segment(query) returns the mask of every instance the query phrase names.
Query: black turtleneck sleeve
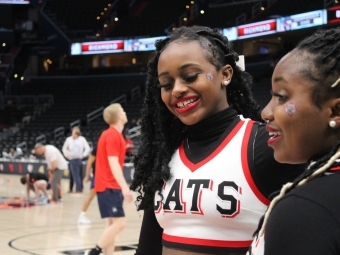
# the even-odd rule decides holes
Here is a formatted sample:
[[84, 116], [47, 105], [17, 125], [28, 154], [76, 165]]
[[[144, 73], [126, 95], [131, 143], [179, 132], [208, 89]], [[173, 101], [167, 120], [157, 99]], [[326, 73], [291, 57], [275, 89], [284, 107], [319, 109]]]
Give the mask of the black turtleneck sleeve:
[[281, 189], [282, 185], [288, 182], [292, 181], [304, 171], [305, 165], [306, 164], [294, 165], [278, 163], [274, 158], [274, 154], [273, 149], [268, 146], [267, 142], [269, 138], [269, 134], [265, 129], [265, 125], [260, 123], [254, 123], [250, 139], [250, 143], [248, 146], [248, 156], [250, 167], [251, 174], [256, 185], [262, 194], [268, 198], [270, 194]]

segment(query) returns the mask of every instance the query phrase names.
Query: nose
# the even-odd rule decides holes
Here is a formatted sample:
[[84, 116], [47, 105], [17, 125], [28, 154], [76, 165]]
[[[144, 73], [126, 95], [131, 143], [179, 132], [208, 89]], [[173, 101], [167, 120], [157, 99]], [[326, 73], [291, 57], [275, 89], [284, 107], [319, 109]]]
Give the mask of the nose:
[[179, 80], [176, 80], [173, 86], [172, 95], [177, 98], [181, 97], [182, 96], [187, 92], [188, 88], [184, 83]]
[[267, 123], [268, 123], [274, 119], [273, 116], [272, 103], [272, 99], [264, 108], [261, 113], [261, 118]]

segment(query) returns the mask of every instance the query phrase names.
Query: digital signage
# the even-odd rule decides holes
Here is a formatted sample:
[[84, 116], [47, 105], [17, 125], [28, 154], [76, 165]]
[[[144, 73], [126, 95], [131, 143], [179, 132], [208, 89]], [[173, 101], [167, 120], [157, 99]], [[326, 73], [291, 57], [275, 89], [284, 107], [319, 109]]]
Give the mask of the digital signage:
[[237, 27], [233, 27], [231, 28], [224, 28], [222, 31], [222, 35], [227, 37], [229, 41], [232, 41], [237, 40]]
[[31, 2], [28, 0], [0, 0], [0, 4], [28, 4]]
[[337, 6], [327, 9], [327, 22], [330, 23], [335, 23], [340, 22], [340, 6]]
[[277, 23], [276, 19], [272, 19], [272, 20], [263, 21], [240, 26], [237, 27], [237, 35], [238, 39], [241, 39], [253, 37], [276, 33]]
[[287, 31], [301, 29], [310, 27], [319, 26], [325, 24], [325, 15], [323, 11], [324, 10], [316, 10], [318, 11], [314, 11], [295, 15], [284, 17], [278, 19], [278, 32], [282, 32]]
[[164, 36], [160, 36], [162, 37], [156, 37], [137, 39], [133, 39], [125, 40], [124, 51], [128, 52], [135, 51], [152, 51], [156, 49], [155, 47], [155, 43], [158, 39], [159, 40], [167, 38]]
[[71, 55], [76, 55], [97, 54], [112, 53], [123, 52], [124, 50], [124, 41], [122, 40], [117, 40], [113, 41], [102, 41], [94, 42], [76, 43], [72, 43], [71, 48]]

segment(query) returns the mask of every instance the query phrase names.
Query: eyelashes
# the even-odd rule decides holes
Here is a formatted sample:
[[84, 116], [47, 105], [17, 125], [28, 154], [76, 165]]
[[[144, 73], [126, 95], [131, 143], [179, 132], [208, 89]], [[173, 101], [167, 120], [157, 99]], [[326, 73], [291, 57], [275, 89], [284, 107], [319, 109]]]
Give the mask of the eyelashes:
[[[187, 76], [180, 78], [185, 82], [183, 83], [190, 84], [196, 81], [200, 73], [194, 73], [196, 74], [191, 74]], [[162, 84], [158, 84], [158, 88], [165, 89], [163, 90], [168, 90], [172, 88], [174, 82], [172, 80], [171, 82], [167, 82]]]

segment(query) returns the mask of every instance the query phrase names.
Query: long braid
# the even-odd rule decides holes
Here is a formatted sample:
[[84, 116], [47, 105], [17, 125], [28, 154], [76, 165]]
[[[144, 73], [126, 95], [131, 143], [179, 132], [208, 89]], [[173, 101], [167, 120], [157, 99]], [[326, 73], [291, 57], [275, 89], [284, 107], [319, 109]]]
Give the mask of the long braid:
[[205, 51], [205, 56], [207, 60], [219, 70], [225, 65], [228, 64], [232, 66], [234, 73], [231, 81], [227, 88], [227, 93], [226, 98], [239, 114], [257, 120], [260, 118], [260, 108], [253, 98], [250, 88], [250, 84], [252, 84], [251, 76], [237, 67], [238, 55], [231, 49], [231, 45], [226, 37], [223, 36], [216, 30], [204, 27], [195, 26], [193, 27], [182, 27], [174, 31], [174, 33], [167, 38], [159, 41], [155, 44], [156, 48], [155, 54], [148, 64], [148, 75], [146, 83], [146, 91], [141, 113], [141, 145], [137, 154], [134, 158], [135, 174], [130, 189], [139, 192], [136, 203], [139, 210], [152, 207], [155, 194], [157, 191], [161, 196], [161, 191], [164, 181], [167, 181], [171, 176], [169, 165], [172, 156], [175, 151], [180, 145], [186, 135], [186, 126], [170, 112], [162, 101], [158, 78], [157, 67], [160, 55], [165, 48], [173, 41], [182, 41], [184, 42], [197, 41]]
[[[335, 29], [322, 30], [318, 31], [311, 36], [303, 40], [296, 48], [297, 51], [306, 52], [314, 56], [312, 64], [318, 72], [312, 75], [310, 66], [307, 67], [308, 70], [302, 71], [302, 75], [310, 81], [315, 84], [313, 93], [312, 94], [312, 99], [315, 105], [319, 107], [328, 98], [332, 96], [338, 96], [339, 92], [335, 89], [340, 83], [340, 28], [333, 28]], [[283, 186], [279, 193], [271, 202], [267, 210], [260, 220], [258, 227], [253, 236], [263, 236], [270, 214], [277, 203], [290, 191], [296, 187], [301, 186], [316, 177], [321, 175], [330, 168], [336, 159], [340, 158], [340, 143], [337, 143], [329, 153], [316, 161], [309, 162], [308, 166], [301, 176], [295, 179], [292, 183], [288, 183]]]

